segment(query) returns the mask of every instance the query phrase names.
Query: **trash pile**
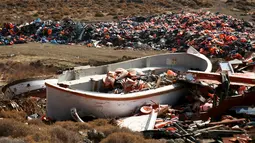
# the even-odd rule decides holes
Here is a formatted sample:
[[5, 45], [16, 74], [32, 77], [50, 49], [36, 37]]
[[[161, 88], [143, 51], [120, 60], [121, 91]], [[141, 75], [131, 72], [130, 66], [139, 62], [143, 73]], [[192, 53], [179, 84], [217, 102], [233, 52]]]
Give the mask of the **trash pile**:
[[29, 115], [36, 114], [39, 116], [37, 117], [45, 115], [46, 107], [46, 100], [45, 98], [33, 97], [31, 95], [31, 97], [8, 100], [6, 99], [1, 99], [0, 102], [0, 111], [23, 111]]
[[207, 12], [182, 12], [180, 13], [173, 13], [144, 17], [129, 17], [122, 19], [118, 22], [110, 22], [88, 23], [75, 22], [70, 19], [64, 19], [61, 21], [44, 21], [37, 19], [30, 23], [26, 23], [22, 25], [15, 25], [11, 23], [7, 23], [0, 30], [0, 45], [9, 45], [33, 41], [45, 43], [62, 44], [78, 44], [85, 45], [90, 47], [113, 46], [121, 48], [134, 49], [143, 49], [168, 50], [174, 52], [187, 50], [189, 46], [192, 46], [207, 56], [214, 57], [228, 57], [241, 59], [247, 51], [254, 51], [255, 45], [255, 36], [254, 25], [253, 23], [237, 19], [223, 14]]
[[133, 116], [119, 119], [117, 124], [121, 127], [125, 127], [135, 131], [142, 132], [145, 138], [166, 139], [172, 142], [196, 142], [204, 140], [204, 141], [217, 142], [254, 142], [255, 120], [254, 121], [255, 113], [254, 105], [255, 101], [255, 66], [253, 61], [255, 58], [254, 53], [252, 53], [242, 61], [236, 60], [219, 63], [219, 70], [215, 73], [207, 73], [195, 71], [189, 71], [177, 76], [177, 79], [186, 83], [188, 88], [189, 92], [178, 105], [170, 107], [169, 105], [161, 105], [157, 103], [142, 105], [137, 113]]
[[[134, 131], [138, 131], [143, 133], [146, 138], [162, 139], [162, 138], [170, 140], [173, 142], [180, 140], [183, 142], [197, 142], [202, 140], [209, 139], [213, 142], [213, 141], [234, 142], [251, 142], [255, 140], [250, 137], [254, 137], [253, 133], [255, 128], [254, 123], [254, 116], [255, 114], [253, 105], [255, 92], [253, 91], [239, 97], [228, 97], [230, 98], [216, 106], [212, 105], [213, 103], [210, 98], [206, 99], [202, 97], [198, 98], [195, 96], [186, 96], [186, 101], [184, 104], [173, 107], [166, 105], [153, 104], [149, 105], [142, 106], [139, 113], [135, 116], [124, 118], [118, 120], [118, 125], [121, 127], [125, 127], [130, 129]], [[235, 105], [233, 108], [228, 105]], [[246, 100], [251, 100], [251, 102], [244, 101]], [[207, 115], [204, 119], [206, 113]], [[220, 110], [224, 110], [223, 112]], [[238, 101], [243, 100], [240, 102]]]
[[[189, 70], [187, 72], [179, 73], [169, 70], [158, 75], [152, 72], [143, 72], [138, 69], [131, 69], [127, 70], [119, 68], [114, 71], [110, 71], [103, 80], [104, 85], [109, 92], [118, 94], [122, 92], [127, 93], [139, 91], [169, 85], [176, 82], [180, 82], [185, 83], [188, 92], [177, 105], [173, 106], [159, 104], [152, 101], [150, 105], [147, 103], [138, 108], [137, 112], [133, 116], [117, 119], [117, 125], [120, 127], [125, 127], [137, 132], [141, 132], [145, 138], [165, 139], [169, 142], [197, 142], [201, 141], [208, 142], [254, 142], [255, 138], [255, 111], [254, 107], [255, 99], [255, 63], [254, 65], [255, 56], [254, 52], [248, 53], [241, 61], [237, 59], [219, 63], [219, 69], [215, 72], [205, 72]], [[47, 117], [43, 116], [45, 113], [45, 106], [46, 102], [45, 98], [29, 96], [31, 97], [21, 98], [17, 100], [0, 100], [0, 110], [13, 110], [24, 111], [28, 113], [27, 120], [31, 120], [40, 118], [46, 123], [55, 122]], [[80, 122], [84, 122], [85, 117], [80, 117], [76, 108], [71, 108], [70, 113], [74, 121]], [[89, 118], [94, 120], [94, 117]], [[93, 130], [98, 135], [99, 133]], [[92, 132], [87, 133], [92, 135]], [[102, 135], [102, 138], [107, 137]]]
[[149, 106], [144, 106], [140, 109], [140, 113], [143, 115], [130, 117], [118, 120], [118, 125], [121, 127], [126, 127], [134, 131], [138, 131], [143, 133], [146, 138], [163, 139], [162, 138], [171, 140], [173, 142], [180, 140], [183, 142], [196, 142], [207, 139], [211, 139], [211, 142], [216, 141], [223, 141], [236, 142], [238, 141], [251, 142], [252, 138], [248, 135], [249, 131], [254, 131], [254, 121], [246, 118], [242, 118], [238, 116], [240, 118], [236, 118], [230, 115], [224, 115], [217, 121], [211, 118], [204, 120], [198, 118], [191, 120], [182, 117], [191, 116], [188, 114], [190, 109], [186, 106], [179, 108], [177, 107], [173, 108], [166, 105], [158, 105], [154, 104]]
[[159, 75], [153, 74], [152, 72], [146, 73], [143, 72], [138, 69], [132, 69], [126, 70], [122, 68], [119, 68], [114, 71], [109, 71], [106, 76], [103, 80], [104, 89], [109, 93], [119, 94], [122, 93], [129, 93], [142, 91], [146, 90], [153, 89], [167, 85], [173, 84], [176, 80], [177, 74], [171, 70], [167, 70], [167, 72], [165, 72]]

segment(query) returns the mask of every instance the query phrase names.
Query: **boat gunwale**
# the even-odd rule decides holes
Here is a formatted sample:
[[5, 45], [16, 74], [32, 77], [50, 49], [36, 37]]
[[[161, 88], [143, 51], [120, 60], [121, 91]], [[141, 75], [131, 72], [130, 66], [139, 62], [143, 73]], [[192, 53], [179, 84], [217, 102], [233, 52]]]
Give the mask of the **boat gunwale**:
[[[94, 68], [105, 67], [117, 64], [120, 64], [134, 61], [139, 60], [150, 58], [160, 56], [173, 55], [180, 55], [185, 54], [200, 58], [204, 60], [207, 64], [207, 68], [203, 71], [206, 72], [210, 72], [212, 69], [212, 64], [210, 60], [204, 55], [199, 53], [197, 54], [190, 53], [184, 52], [181, 52], [177, 53], [164, 53], [153, 55], [141, 57], [133, 59], [127, 60], [128, 61], [123, 61], [115, 63], [107, 64], [99, 66], [88, 67], [90, 68]], [[75, 69], [75, 67], [73, 71], [77, 70]], [[79, 70], [81, 70], [80, 68]]]

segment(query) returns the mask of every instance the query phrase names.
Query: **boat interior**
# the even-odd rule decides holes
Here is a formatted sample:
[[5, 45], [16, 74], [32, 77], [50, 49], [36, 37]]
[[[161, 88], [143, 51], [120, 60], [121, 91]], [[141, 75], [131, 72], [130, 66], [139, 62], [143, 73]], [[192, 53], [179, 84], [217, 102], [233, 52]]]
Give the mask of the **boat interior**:
[[136, 59], [112, 64], [95, 67], [78, 68], [68, 71], [59, 76], [58, 81], [58, 85], [61, 87], [68, 88], [74, 90], [88, 91], [95, 92], [104, 92], [103, 83], [103, 79], [109, 71], [114, 71], [118, 68], [123, 68], [127, 70], [130, 69], [138, 69], [143, 72], [146, 73], [150, 72], [157, 75], [167, 71], [169, 69], [170, 69], [177, 73], [181, 73], [189, 70], [193, 70], [204, 71], [208, 70], [208, 65], [210, 71], [210, 65], [206, 59], [199, 57], [200, 56], [184, 53], [170, 53], [172, 54], [167, 53], [167, 54], [153, 56], [141, 58]]
[[[75, 90], [79, 90], [97, 92], [106, 92], [104, 87], [103, 86], [103, 78], [106, 77], [106, 74], [96, 74], [98, 75], [85, 76], [75, 80], [59, 82], [58, 84], [59, 86], [69, 88]], [[166, 67], [145, 67], [147, 68], [142, 68], [136, 69], [146, 74], [150, 72], [151, 73], [157, 75], [158, 75], [165, 72], [170, 69], [178, 73], [189, 70], [182, 67], [170, 67], [172, 68]]]

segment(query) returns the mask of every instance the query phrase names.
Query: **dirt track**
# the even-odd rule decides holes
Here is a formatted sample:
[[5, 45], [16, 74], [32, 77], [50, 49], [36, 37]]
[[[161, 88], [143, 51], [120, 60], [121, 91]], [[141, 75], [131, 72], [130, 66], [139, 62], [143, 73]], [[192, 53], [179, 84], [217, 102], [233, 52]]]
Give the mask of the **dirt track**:
[[0, 59], [1, 57], [0, 62], [4, 62], [11, 61], [26, 63], [27, 62], [31, 62], [39, 60], [46, 64], [53, 64], [57, 67], [66, 66], [72, 66], [92, 64], [95, 65], [100, 65], [100, 63], [110, 63], [121, 59], [126, 57], [128, 59], [145, 56], [160, 53], [156, 51], [143, 51], [121, 50], [114, 50], [114, 48], [90, 48], [83, 46], [78, 46], [58, 45], [46, 44], [32, 43], [27, 44], [17, 45], [11, 46], [7, 46], [1, 47]]

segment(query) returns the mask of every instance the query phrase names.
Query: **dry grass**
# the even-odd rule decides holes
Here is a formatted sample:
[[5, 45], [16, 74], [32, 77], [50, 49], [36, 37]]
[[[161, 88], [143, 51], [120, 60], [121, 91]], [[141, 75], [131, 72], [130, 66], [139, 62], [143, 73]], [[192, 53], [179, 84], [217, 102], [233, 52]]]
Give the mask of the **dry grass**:
[[2, 119], [0, 123], [0, 137], [5, 136], [3, 137], [8, 137], [10, 136], [15, 138], [19, 137], [23, 137], [27, 136], [32, 133], [31, 130], [28, 125], [24, 124], [24, 123], [9, 119]]
[[0, 118], [4, 118], [13, 119], [17, 121], [24, 121], [27, 119], [25, 119], [27, 114], [23, 111], [0, 111]]
[[96, 12], [98, 13], [95, 13], [95, 17], [104, 17], [104, 14], [100, 12]]
[[43, 126], [45, 126], [45, 122], [44, 124], [43, 121], [40, 119], [35, 119], [27, 121], [28, 125], [32, 125], [40, 127]]
[[123, 132], [129, 133], [133, 132], [126, 128], [120, 128], [116, 126], [110, 125], [104, 125], [106, 126], [101, 126], [95, 127], [96, 130], [100, 132], [102, 132], [107, 136], [115, 132]]
[[78, 132], [71, 131], [64, 128], [60, 126], [56, 126], [50, 129], [51, 141], [51, 142], [58, 143], [77, 143], [82, 141], [82, 139]]
[[64, 121], [60, 122], [57, 122], [54, 124], [68, 130], [73, 131], [87, 130], [92, 129], [92, 126], [90, 124], [86, 123], [75, 122], [69, 121]]
[[88, 122], [89, 125], [100, 132], [102, 132], [107, 136], [112, 133], [115, 132], [132, 132], [128, 129], [124, 128], [120, 128], [115, 125], [112, 125], [112, 120], [108, 119], [98, 119]]
[[[60, 124], [60, 123], [49, 126], [49, 125], [44, 124], [39, 120], [32, 120], [27, 122], [29, 123], [21, 122], [16, 120], [10, 119], [2, 119], [0, 122], [0, 137], [22, 138], [26, 141], [24, 142], [32, 143], [36, 142], [47, 143], [52, 143], [50, 142], [58, 143], [81, 142], [83, 138], [79, 133], [79, 129], [81, 129], [85, 128], [84, 125], [77, 125], [74, 121], [73, 124], [76, 128], [71, 127], [71, 123], [68, 123], [70, 127], [68, 128], [62, 127], [65, 123]], [[5, 138], [4, 141], [6, 140], [10, 140]]]
[[37, 76], [39, 72], [40, 74], [41, 75], [51, 75], [55, 73], [56, 72], [56, 68], [52, 67], [47, 67], [43, 65], [40, 61], [32, 62], [28, 64], [24, 64], [19, 62], [15, 62], [9, 61], [8, 62], [0, 64], [0, 73], [4, 75], [2, 80], [8, 80], [8, 82], [14, 81], [15, 80], [27, 78]]
[[[114, 125], [112, 125], [112, 120], [106, 119], [97, 119], [95, 120], [87, 123], [90, 124], [92, 128], [93, 126], [93, 129], [97, 130], [97, 132], [99, 132], [103, 133], [106, 137], [114, 133], [127, 133], [129, 135], [140, 136], [138, 137], [142, 138], [142, 135], [141, 134], [137, 132], [133, 132], [130, 130], [126, 128], [120, 128]], [[93, 140], [91, 141], [97, 142], [101, 141], [102, 137], [98, 136], [95, 136], [89, 139]]]
[[[159, 143], [162, 141], [144, 139], [141, 133], [133, 132], [126, 128], [120, 128], [112, 124], [112, 120], [106, 119], [99, 119], [85, 123], [83, 123], [68, 121], [57, 122], [51, 125], [47, 125], [40, 120], [41, 119], [36, 119], [27, 121], [25, 118], [27, 114], [22, 111], [0, 111], [0, 117], [5, 119], [0, 119], [0, 137], [12, 137], [10, 138], [2, 138], [3, 142], [13, 142], [17, 143], [22, 142], [33, 143], [37, 142], [42, 143], [50, 143], [52, 142], [57, 143], [82, 142], [86, 134], [87, 131], [94, 129], [99, 133], [103, 133], [103, 136], [97, 135], [90, 137], [89, 139], [95, 142], [100, 142], [103, 138], [103, 142], [146, 142], [150, 143], [154, 142]], [[14, 140], [11, 138], [20, 138], [20, 140]], [[84, 134], [79, 134], [81, 130]]]
[[108, 125], [110, 120], [106, 119], [96, 119], [94, 120], [89, 122], [90, 125], [94, 127], [99, 126], [103, 126]]
[[[46, 0], [42, 1], [40, 0], [26, 1], [14, 0], [10, 1], [6, 0], [2, 0], [0, 4], [0, 8], [4, 10], [0, 12], [0, 14], [4, 16], [1, 18], [1, 22], [5, 22], [10, 21], [18, 23], [22, 21], [32, 21], [35, 17], [39, 17], [43, 19], [48, 19], [46, 18], [52, 19], [59, 20], [63, 18], [64, 16], [73, 17], [77, 16], [77, 14], [82, 15], [81, 19], [85, 17], [92, 20], [96, 17], [102, 20], [106, 20], [113, 17], [109, 17], [105, 18], [103, 13], [111, 13], [112, 16], [112, 9], [121, 11], [118, 13], [123, 16], [134, 15], [132, 14], [142, 15], [151, 14], [156, 12], [160, 13], [166, 10], [166, 9], [170, 10], [178, 8], [181, 8], [186, 5], [192, 7], [211, 6], [206, 3], [210, 3], [210, 1], [200, 0], [178, 0], [172, 1], [164, 0], [142, 1], [138, 1], [126, 2], [122, 0], [98, 0], [94, 1], [76, 0], [66, 1], [68, 2], [58, 1]], [[89, 13], [84, 9], [90, 9]]]
[[1, 137], [0, 139], [0, 143], [24, 143], [26, 142], [22, 139], [16, 139], [5, 137]]
[[[90, 64], [95, 66], [117, 62], [134, 58], [140, 57], [162, 53], [162, 51], [154, 51], [150, 50], [144, 51], [118, 50], [114, 50], [114, 48], [88, 48], [84, 46], [80, 46], [76, 45], [75, 46], [63, 45], [39, 44], [40, 43], [30, 43], [26, 44], [19, 44], [11, 46], [2, 46], [0, 56], [0, 80], [5, 80], [6, 82], [31, 77], [50, 75], [54, 75], [58, 70], [72, 67], [77, 66], [86, 65]], [[9, 56], [13, 54], [15, 56]]]
[[113, 133], [106, 138], [102, 140], [102, 143], [162, 143], [165, 141], [153, 140], [148, 140], [144, 139], [141, 135], [128, 132], [117, 132]]
[[144, 140], [147, 142], [145, 143], [168, 143], [163, 139], [161, 140], [149, 139]]
[[[41, 143], [49, 143], [51, 142], [51, 138], [52, 138], [49, 131], [50, 128], [44, 127], [35, 128], [37, 126], [31, 126], [34, 128], [33, 131], [32, 133], [24, 137], [23, 137], [26, 142], [29, 143], [36, 143], [34, 142]], [[32, 130], [31, 127], [30, 125], [30, 129]]]

